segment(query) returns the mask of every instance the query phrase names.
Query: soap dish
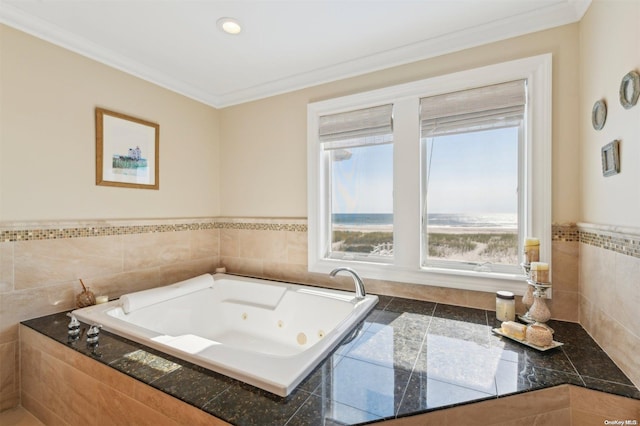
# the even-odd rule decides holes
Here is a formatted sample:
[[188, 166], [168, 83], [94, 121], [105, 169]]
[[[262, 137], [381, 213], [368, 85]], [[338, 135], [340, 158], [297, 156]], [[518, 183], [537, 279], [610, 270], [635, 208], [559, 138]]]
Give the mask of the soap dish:
[[503, 333], [500, 328], [493, 328], [492, 330], [494, 333], [510, 339], [514, 341], [518, 342], [526, 346], [530, 347], [539, 351], [547, 351], [558, 347], [563, 345], [563, 343], [555, 341], [556, 340], [552, 341], [551, 345], [544, 347], [538, 346], [530, 343], [525, 340], [521, 340]]

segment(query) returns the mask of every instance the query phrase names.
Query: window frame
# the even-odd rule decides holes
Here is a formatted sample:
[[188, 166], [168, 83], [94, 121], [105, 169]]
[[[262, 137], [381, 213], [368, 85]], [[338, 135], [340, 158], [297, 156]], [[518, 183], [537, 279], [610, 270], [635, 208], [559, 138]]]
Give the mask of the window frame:
[[[309, 104], [307, 108], [308, 271], [325, 274], [340, 266], [352, 266], [363, 278], [480, 291], [510, 290], [520, 295], [525, 291], [524, 274], [518, 273], [511, 274], [421, 267], [421, 207], [422, 197], [421, 180], [419, 99], [425, 97], [520, 79], [527, 79], [528, 102], [526, 112], [528, 125], [525, 130], [526, 143], [519, 170], [528, 188], [518, 213], [526, 220], [525, 235], [541, 238], [541, 260], [551, 264], [551, 218], [552, 70], [552, 54], [544, 54], [429, 78], [422, 80]], [[330, 231], [330, 194], [327, 194], [328, 164], [323, 162], [322, 149], [318, 141], [318, 125], [320, 116], [381, 105], [387, 103], [393, 103], [394, 127], [394, 264], [385, 264], [325, 258], [327, 236]], [[519, 252], [523, 241], [519, 241]]]
[[[429, 248], [428, 238], [424, 236], [429, 225], [425, 223], [427, 211], [423, 208], [429, 204], [426, 202], [427, 194], [427, 189], [422, 187], [422, 202], [421, 206], [425, 212], [422, 219], [421, 235], [423, 239], [422, 244], [422, 268], [436, 270], [459, 270], [478, 271], [478, 268], [487, 268], [491, 271], [501, 274], [518, 274], [521, 270], [521, 266], [514, 264], [495, 264], [488, 262], [455, 260], [445, 259], [431, 258], [424, 252], [428, 252]], [[517, 188], [523, 188], [525, 197], [529, 189], [521, 168], [524, 157], [524, 150], [526, 146], [525, 134], [526, 132], [526, 118], [517, 126], [511, 126], [517, 129], [517, 148], [518, 152], [517, 157], [518, 166], [517, 181]], [[517, 237], [518, 244], [517, 251], [519, 254], [518, 258], [522, 259], [523, 248], [522, 243], [527, 233], [527, 224], [529, 219], [528, 215], [523, 215], [524, 198], [518, 194], [518, 204], [516, 213], [518, 218]], [[428, 148], [427, 137], [421, 140], [421, 158], [425, 160], [421, 166], [421, 182], [424, 183], [424, 176], [428, 174], [428, 168], [426, 162], [427, 157], [426, 152]], [[527, 115], [525, 110], [523, 116]]]

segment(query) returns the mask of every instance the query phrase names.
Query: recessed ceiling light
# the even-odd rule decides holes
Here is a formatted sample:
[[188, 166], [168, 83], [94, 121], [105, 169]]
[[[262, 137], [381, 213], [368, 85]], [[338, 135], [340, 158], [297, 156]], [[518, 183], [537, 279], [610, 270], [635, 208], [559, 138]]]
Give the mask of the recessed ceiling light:
[[242, 30], [240, 23], [236, 19], [227, 17], [222, 18], [218, 19], [217, 24], [218, 28], [219, 28], [223, 31], [228, 34], [235, 35], [239, 34]]

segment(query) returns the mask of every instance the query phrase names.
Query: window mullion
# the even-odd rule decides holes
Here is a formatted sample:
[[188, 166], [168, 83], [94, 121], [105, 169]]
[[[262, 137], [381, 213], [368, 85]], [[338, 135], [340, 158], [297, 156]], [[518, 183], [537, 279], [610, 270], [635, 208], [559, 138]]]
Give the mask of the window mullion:
[[419, 101], [418, 97], [401, 99], [394, 103], [394, 247], [395, 265], [406, 269], [418, 269], [420, 262], [420, 143]]

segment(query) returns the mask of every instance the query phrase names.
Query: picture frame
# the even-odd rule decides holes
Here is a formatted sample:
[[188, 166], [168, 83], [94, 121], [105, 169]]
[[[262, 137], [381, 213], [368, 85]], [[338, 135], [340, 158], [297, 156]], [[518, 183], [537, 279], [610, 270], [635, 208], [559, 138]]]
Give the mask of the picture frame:
[[592, 111], [592, 125], [595, 130], [601, 130], [604, 126], [606, 121], [607, 113], [607, 109], [606, 102], [602, 99], [595, 102]]
[[604, 177], [612, 176], [620, 173], [620, 165], [619, 144], [619, 140], [615, 140], [602, 147], [601, 151], [602, 163], [602, 172]]
[[624, 76], [621, 82], [619, 92], [620, 103], [625, 109], [629, 109], [636, 105], [640, 96], [640, 74], [637, 72], [632, 70]]
[[96, 107], [95, 112], [96, 136], [96, 185], [159, 190], [159, 124], [102, 108]]

